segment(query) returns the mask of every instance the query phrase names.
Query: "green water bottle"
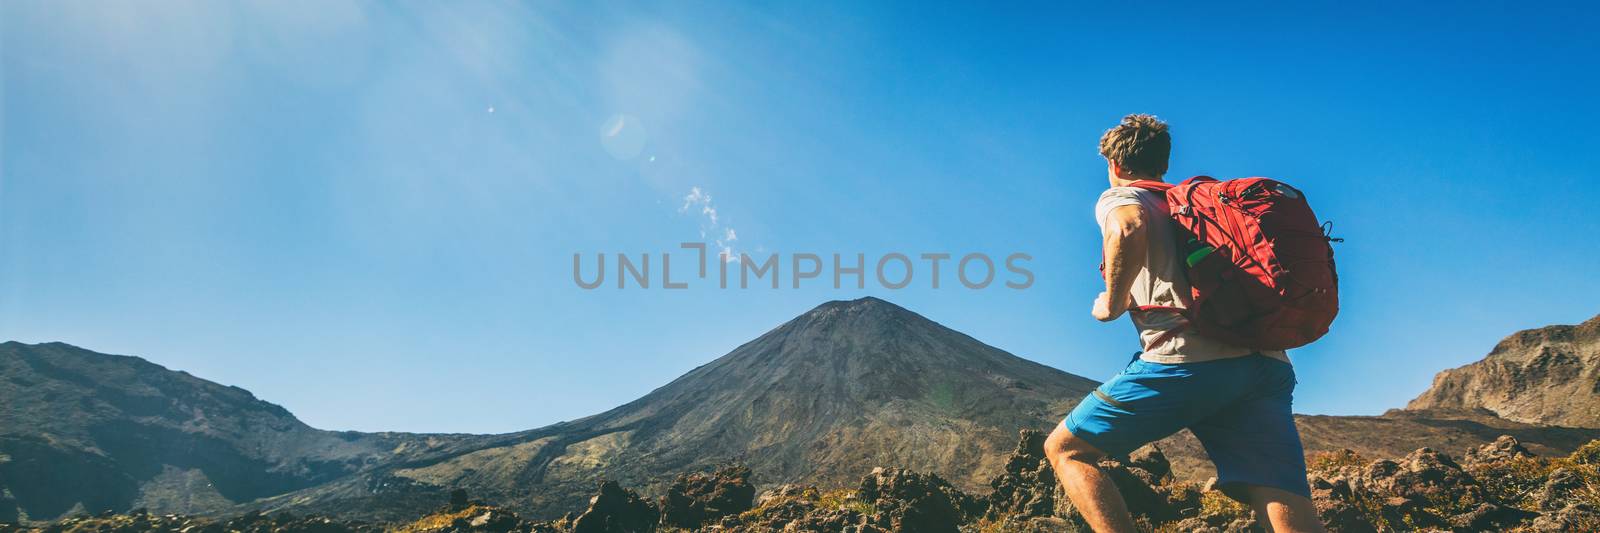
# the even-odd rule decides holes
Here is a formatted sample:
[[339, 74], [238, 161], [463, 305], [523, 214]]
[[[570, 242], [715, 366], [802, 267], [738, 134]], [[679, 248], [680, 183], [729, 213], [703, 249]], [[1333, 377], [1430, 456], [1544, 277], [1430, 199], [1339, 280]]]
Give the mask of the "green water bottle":
[[1216, 248], [1206, 243], [1199, 241], [1197, 237], [1189, 235], [1183, 247], [1186, 259], [1186, 264], [1189, 268], [1193, 268], [1205, 258], [1216, 251]]

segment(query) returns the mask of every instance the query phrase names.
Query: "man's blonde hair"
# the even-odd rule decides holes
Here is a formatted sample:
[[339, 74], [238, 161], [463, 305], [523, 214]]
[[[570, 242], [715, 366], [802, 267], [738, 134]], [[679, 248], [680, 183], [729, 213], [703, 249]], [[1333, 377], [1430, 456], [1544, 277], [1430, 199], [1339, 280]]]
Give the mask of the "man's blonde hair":
[[1151, 114], [1131, 114], [1124, 117], [1119, 125], [1106, 131], [1099, 141], [1099, 152], [1107, 160], [1115, 163], [1126, 172], [1142, 177], [1156, 179], [1166, 174], [1171, 148], [1171, 140], [1167, 124]]

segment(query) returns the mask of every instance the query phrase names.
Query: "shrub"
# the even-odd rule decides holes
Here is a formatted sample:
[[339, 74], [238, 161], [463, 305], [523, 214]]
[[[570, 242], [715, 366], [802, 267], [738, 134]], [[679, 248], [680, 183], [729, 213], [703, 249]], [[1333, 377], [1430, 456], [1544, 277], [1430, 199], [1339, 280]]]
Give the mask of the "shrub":
[[1200, 517], [1210, 524], [1225, 524], [1235, 519], [1252, 517], [1252, 511], [1248, 506], [1233, 499], [1216, 490], [1212, 490], [1201, 493], [1201, 500]]
[[1489, 499], [1526, 510], [1537, 511], [1538, 503], [1531, 500], [1528, 496], [1543, 486], [1554, 467], [1548, 460], [1535, 457], [1520, 456], [1506, 460], [1483, 464], [1474, 464], [1469, 467], [1469, 473], [1482, 484]]
[[1600, 440], [1593, 440], [1574, 451], [1567, 459], [1570, 463], [1593, 466], [1600, 466]]
[[823, 509], [832, 509], [852, 511], [865, 515], [871, 515], [877, 513], [874, 505], [859, 498], [855, 490], [847, 489], [838, 489], [820, 495], [817, 499], [817, 507]]
[[1361, 467], [1369, 462], [1351, 449], [1342, 449], [1336, 451], [1318, 452], [1310, 455], [1307, 459], [1308, 472], [1325, 476], [1330, 476], [1337, 473], [1345, 467]]

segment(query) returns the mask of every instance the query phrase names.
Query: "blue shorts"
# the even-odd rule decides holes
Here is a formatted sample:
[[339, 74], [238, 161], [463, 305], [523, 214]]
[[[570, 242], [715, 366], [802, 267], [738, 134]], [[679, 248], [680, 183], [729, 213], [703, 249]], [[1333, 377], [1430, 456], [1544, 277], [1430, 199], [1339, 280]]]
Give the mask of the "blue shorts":
[[1292, 365], [1260, 354], [1198, 363], [1162, 364], [1135, 359], [1124, 370], [1089, 394], [1063, 421], [1066, 430], [1110, 456], [1123, 456], [1143, 445], [1188, 428], [1198, 438], [1218, 471], [1218, 488], [1234, 499], [1244, 500], [1240, 485], [1270, 486], [1309, 497], [1304, 453], [1291, 410], [1292, 395], [1296, 382]]

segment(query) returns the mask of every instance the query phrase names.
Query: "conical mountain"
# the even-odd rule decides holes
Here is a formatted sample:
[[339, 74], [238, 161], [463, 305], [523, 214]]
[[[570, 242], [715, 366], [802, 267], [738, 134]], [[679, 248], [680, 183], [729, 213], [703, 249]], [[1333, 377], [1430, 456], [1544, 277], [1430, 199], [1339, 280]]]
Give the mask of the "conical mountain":
[[[752, 467], [759, 483], [814, 482], [828, 485], [845, 484], [874, 466], [896, 466], [936, 472], [973, 489], [999, 471], [1020, 427], [1048, 428], [1097, 383], [1011, 355], [876, 297], [825, 303], [632, 402], [598, 415], [512, 436], [498, 445], [429, 464], [415, 464], [385, 473], [399, 479], [360, 481], [365, 486], [409, 486], [401, 480], [439, 487], [463, 487], [476, 497], [551, 516], [580, 506], [600, 477], [646, 488], [659, 487], [675, 473], [737, 461]], [[282, 499], [299, 507], [322, 497], [301, 493]], [[359, 491], [339, 490], [339, 501]]]

